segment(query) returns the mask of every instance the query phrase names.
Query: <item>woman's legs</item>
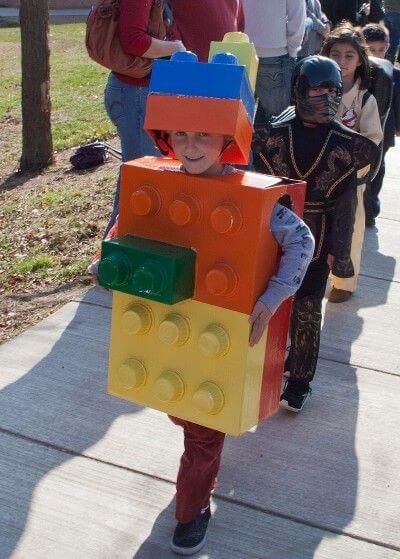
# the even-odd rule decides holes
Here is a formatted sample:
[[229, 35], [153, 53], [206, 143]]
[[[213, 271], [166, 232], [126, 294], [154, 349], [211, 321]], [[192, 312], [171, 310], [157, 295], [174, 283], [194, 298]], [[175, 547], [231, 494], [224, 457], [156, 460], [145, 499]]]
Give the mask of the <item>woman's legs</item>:
[[256, 86], [256, 95], [259, 100], [259, 106], [255, 120], [258, 124], [269, 120], [272, 116], [280, 114], [290, 103], [290, 87], [292, 75], [296, 60], [287, 55], [267, 58], [260, 58]]
[[[148, 91], [147, 87], [131, 85], [120, 81], [114, 74], [110, 74], [105, 91], [105, 106], [110, 119], [117, 128], [121, 143], [122, 161], [129, 161], [147, 155], [160, 155], [158, 151], [143, 128]], [[117, 186], [112, 213], [104, 234], [106, 235], [114, 223], [119, 211], [119, 201], [120, 177], [118, 177]]]

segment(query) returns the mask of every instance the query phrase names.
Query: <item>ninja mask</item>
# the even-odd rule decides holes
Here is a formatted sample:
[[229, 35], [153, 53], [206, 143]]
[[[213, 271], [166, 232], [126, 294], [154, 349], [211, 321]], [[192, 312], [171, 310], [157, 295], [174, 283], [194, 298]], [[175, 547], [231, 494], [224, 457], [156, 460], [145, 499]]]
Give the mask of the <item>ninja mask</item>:
[[[340, 69], [336, 62], [328, 58], [320, 56], [310, 56], [302, 60], [295, 69], [292, 82], [292, 91], [296, 107], [296, 111], [300, 119], [305, 122], [315, 124], [326, 124], [334, 119], [338, 109], [342, 95], [343, 88]], [[308, 94], [311, 88], [327, 88], [334, 89], [335, 93], [326, 93], [312, 97]]]

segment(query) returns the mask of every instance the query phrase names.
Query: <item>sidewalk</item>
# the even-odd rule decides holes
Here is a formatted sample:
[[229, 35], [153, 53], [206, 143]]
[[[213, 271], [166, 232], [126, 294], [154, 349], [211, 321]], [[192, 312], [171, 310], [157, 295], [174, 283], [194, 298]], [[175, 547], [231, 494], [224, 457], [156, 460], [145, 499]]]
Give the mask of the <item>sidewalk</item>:
[[[320, 361], [311, 400], [298, 417], [282, 410], [246, 436], [227, 439], [213, 507], [214, 512], [205, 549], [194, 557], [218, 559], [400, 559], [400, 402], [400, 326], [400, 196], [400, 143], [388, 153], [381, 217], [377, 221], [377, 228], [367, 231], [362, 271], [358, 293], [347, 303], [326, 306]], [[0, 559], [168, 559], [176, 557], [167, 547], [174, 526], [173, 511], [174, 482], [182, 449], [182, 434], [163, 414], [109, 397], [106, 393], [106, 377], [111, 298], [104, 290], [92, 289], [81, 300], [69, 303], [53, 315], [0, 348]]]

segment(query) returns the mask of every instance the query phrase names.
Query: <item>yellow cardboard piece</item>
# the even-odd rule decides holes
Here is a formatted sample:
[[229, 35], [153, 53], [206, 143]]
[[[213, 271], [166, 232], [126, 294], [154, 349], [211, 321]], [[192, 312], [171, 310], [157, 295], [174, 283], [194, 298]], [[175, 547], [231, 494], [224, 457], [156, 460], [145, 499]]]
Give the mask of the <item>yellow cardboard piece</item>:
[[232, 435], [240, 435], [259, 422], [259, 408], [268, 327], [261, 341], [251, 349], [248, 343], [249, 333], [248, 315], [192, 300], [188, 300], [171, 306], [114, 291], [113, 300], [108, 389], [110, 394]]
[[240, 64], [246, 66], [249, 79], [253, 91], [255, 91], [256, 80], [259, 60], [253, 43], [250, 43], [249, 38], [245, 33], [237, 32], [230, 32], [225, 34], [222, 42], [212, 41], [210, 45], [209, 56], [209, 62], [216, 53], [223, 52], [234, 54], [238, 59]]

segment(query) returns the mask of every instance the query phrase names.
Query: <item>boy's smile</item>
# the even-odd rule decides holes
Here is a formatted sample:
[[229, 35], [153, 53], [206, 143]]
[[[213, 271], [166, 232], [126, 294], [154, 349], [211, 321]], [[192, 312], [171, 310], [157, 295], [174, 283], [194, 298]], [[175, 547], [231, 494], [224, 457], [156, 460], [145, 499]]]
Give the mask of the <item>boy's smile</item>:
[[170, 133], [170, 141], [176, 158], [180, 160], [185, 170], [191, 174], [218, 174], [221, 169], [220, 156], [224, 146], [225, 137], [220, 134], [213, 134], [198, 132], [174, 131]]
[[185, 159], [190, 161], [192, 162], [197, 161], [201, 161], [199, 160], [203, 159], [203, 156], [195, 157], [193, 157], [185, 156]]

